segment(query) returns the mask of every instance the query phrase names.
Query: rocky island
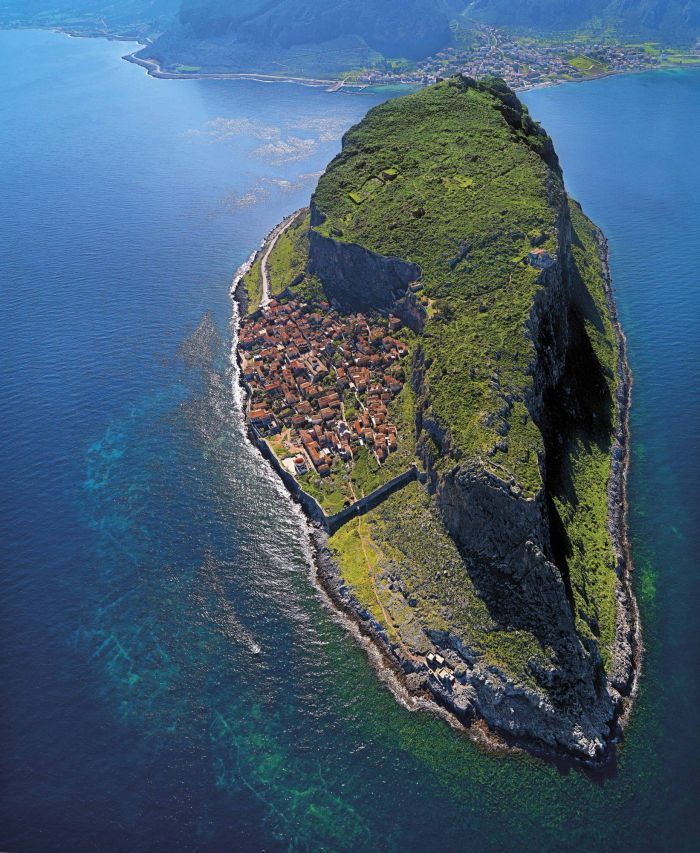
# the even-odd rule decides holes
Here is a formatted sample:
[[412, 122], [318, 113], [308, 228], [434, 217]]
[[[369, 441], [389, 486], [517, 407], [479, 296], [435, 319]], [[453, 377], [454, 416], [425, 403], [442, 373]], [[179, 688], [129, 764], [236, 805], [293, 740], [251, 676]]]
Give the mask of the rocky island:
[[631, 587], [626, 522], [627, 415], [630, 387], [624, 341], [613, 304], [604, 237], [566, 193], [553, 143], [502, 80], [458, 76], [375, 108], [344, 137], [342, 150], [321, 178], [308, 208], [287, 219], [234, 281], [243, 310], [238, 351], [250, 435], [311, 519], [319, 579], [335, 603], [372, 637], [413, 695], [430, 698], [462, 723], [514, 744], [594, 762], [605, 760], [617, 743], [637, 687], [641, 642], [636, 605]]

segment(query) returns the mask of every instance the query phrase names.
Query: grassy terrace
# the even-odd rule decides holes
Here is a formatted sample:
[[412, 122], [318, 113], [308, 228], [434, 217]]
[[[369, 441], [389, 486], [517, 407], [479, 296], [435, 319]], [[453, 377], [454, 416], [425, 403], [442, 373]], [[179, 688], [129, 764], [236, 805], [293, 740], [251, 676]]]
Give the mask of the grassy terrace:
[[272, 294], [279, 294], [288, 287], [296, 299], [312, 302], [321, 297], [325, 298], [321, 281], [306, 272], [306, 265], [308, 261], [310, 216], [307, 210], [304, 215], [298, 217], [279, 239], [270, 256], [268, 264]]
[[[312, 301], [323, 293], [320, 283], [311, 276], [304, 274], [308, 256], [308, 245], [309, 213], [298, 217], [278, 239], [268, 259], [268, 271], [271, 295], [276, 296], [289, 287], [297, 298]], [[259, 308], [262, 297], [262, 258], [265, 253], [262, 249], [256, 261], [243, 279], [248, 295], [248, 314], [253, 313]], [[303, 275], [303, 280], [294, 284]]]
[[243, 281], [248, 297], [247, 310], [249, 314], [255, 312], [260, 306], [262, 298], [262, 276], [261, 267], [263, 252], [260, 252], [257, 258], [246, 275], [244, 276]]
[[575, 68], [581, 73], [586, 76], [595, 76], [606, 72], [610, 69], [607, 64], [593, 57], [585, 55], [579, 55], [568, 60], [569, 64]]
[[[321, 229], [349, 242], [358, 242], [381, 254], [398, 256], [418, 263], [423, 271], [425, 296], [433, 302], [434, 314], [423, 335], [422, 345], [430, 365], [427, 375], [433, 414], [449, 430], [455, 445], [465, 454], [484, 456], [509, 472], [528, 491], [535, 492], [541, 483], [537, 461], [542, 439], [520, 403], [516, 402], [508, 419], [508, 449], [503, 452], [499, 426], [506, 393], [521, 399], [532, 384], [527, 372], [534, 350], [522, 331], [538, 287], [536, 271], [519, 263], [535, 241], [555, 254], [555, 209], [547, 197], [547, 166], [539, 155], [546, 143], [525, 117], [525, 129], [513, 130], [505, 121], [492, 93], [478, 88], [461, 89], [449, 81], [402, 99], [377, 107], [347, 135], [344, 149], [320, 180], [314, 201], [327, 218]], [[353, 197], [372, 182], [373, 192], [359, 205]], [[389, 168], [396, 176], [377, 187], [374, 180]]]
[[434, 509], [432, 502], [418, 483], [412, 483], [361, 518], [351, 520], [332, 536], [329, 545], [340, 567], [343, 578], [353, 589], [361, 605], [386, 627], [391, 640], [402, 644], [410, 655], [423, 655], [431, 648], [423, 630], [451, 630], [488, 663], [498, 666], [517, 682], [535, 686], [527, 664], [532, 658], [544, 665], [549, 662], [549, 654], [530, 633], [522, 631], [500, 630], [494, 625], [486, 607], [475, 591], [468, 569]]
[[308, 241], [309, 215], [307, 213], [298, 217], [295, 221], [278, 239], [273, 251], [270, 256], [268, 266], [271, 294], [275, 295], [280, 293], [286, 288], [300, 275], [304, 273], [308, 257]]

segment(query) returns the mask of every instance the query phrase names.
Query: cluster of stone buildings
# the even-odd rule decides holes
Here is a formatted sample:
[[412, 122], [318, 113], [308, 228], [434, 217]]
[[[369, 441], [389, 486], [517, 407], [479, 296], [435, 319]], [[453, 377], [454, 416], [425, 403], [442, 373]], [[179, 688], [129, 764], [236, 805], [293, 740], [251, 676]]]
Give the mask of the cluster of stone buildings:
[[421, 63], [421, 70], [427, 78], [445, 77], [460, 73], [476, 78], [492, 75], [502, 77], [514, 90], [521, 90], [562, 80], [584, 78], [590, 74], [572, 63], [584, 53], [593, 60], [600, 69], [612, 73], [645, 69], [659, 64], [659, 58], [644, 51], [642, 47], [602, 41], [587, 43], [584, 48], [576, 41], [548, 44], [518, 39], [491, 27], [483, 26], [476, 31], [481, 43], [470, 51], [457, 48], [448, 48]]
[[262, 436], [282, 435], [287, 449], [292, 455], [296, 475], [304, 475], [311, 467], [322, 476], [328, 476], [336, 458], [350, 463], [364, 445], [381, 464], [397, 447], [397, 427], [389, 419], [388, 404], [403, 388], [403, 371], [399, 361], [409, 352], [406, 344], [391, 335], [401, 327], [401, 321], [392, 315], [386, 320], [373, 322], [360, 313], [342, 317], [325, 302], [312, 305], [291, 300], [283, 303], [273, 299], [267, 307], [243, 320], [239, 337], [243, 376], [250, 393], [250, 422]]
[[441, 654], [431, 652], [426, 655], [426, 663], [429, 670], [429, 674], [445, 687], [449, 688], [455, 683], [455, 678], [451, 666]]
[[536, 86], [546, 85], [561, 80], [585, 78], [589, 74], [570, 63], [583, 51], [609, 72], [614, 73], [644, 69], [660, 64], [661, 58], [654, 54], [645, 52], [641, 46], [620, 44], [602, 39], [582, 44], [574, 39], [549, 43], [518, 38], [491, 26], [475, 24], [474, 29], [475, 44], [469, 47], [459, 46], [448, 47], [418, 63], [415, 69], [404, 71], [394, 71], [375, 69], [360, 76], [358, 82], [372, 84], [399, 82], [414, 85], [428, 85], [438, 79], [461, 73], [478, 79], [490, 75], [502, 77], [514, 90], [522, 90]]

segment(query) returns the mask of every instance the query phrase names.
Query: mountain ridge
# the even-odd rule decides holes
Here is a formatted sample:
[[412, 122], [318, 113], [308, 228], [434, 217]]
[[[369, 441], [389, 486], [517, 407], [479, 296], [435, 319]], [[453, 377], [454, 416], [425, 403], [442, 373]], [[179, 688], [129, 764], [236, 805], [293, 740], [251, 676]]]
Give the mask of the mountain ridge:
[[666, 38], [688, 42], [700, 36], [700, 4], [695, 0], [517, 0], [471, 0], [464, 14], [484, 23], [511, 29], [520, 28], [529, 32], [538, 31], [547, 33], [575, 30], [595, 24], [599, 30], [608, 27], [627, 37], [645, 37]]
[[330, 0], [322, 4], [314, 4], [304, 0], [254, 0], [233, 4], [219, 0], [183, 0], [179, 15], [180, 23], [197, 38], [210, 36], [227, 38], [244, 43], [272, 44], [284, 49], [300, 44], [315, 44], [332, 41], [337, 38], [357, 36], [365, 42], [369, 48], [385, 55], [420, 58], [437, 50], [450, 39], [448, 10], [455, 11], [457, 4], [436, 0], [409, 0], [398, 7], [390, 0], [376, 0], [371, 4], [346, 0]]
[[666, 46], [691, 44], [700, 37], [700, 0], [533, 0], [471, 0], [409, 0], [398, 5], [390, 0], [229, 0], [61, 0], [50, 6], [43, 0], [0, 0], [0, 20], [7, 26], [39, 26], [63, 28], [87, 35], [133, 36], [147, 43], [137, 58], [158, 64], [166, 73], [255, 73], [279, 76], [337, 78], [379, 67], [390, 74], [437, 55], [445, 48], [468, 49], [475, 27], [494, 26], [514, 33], [554, 40], [577, 33], [621, 41], [662, 41]]
[[388, 0], [329, 0], [322, 4], [309, 0], [249, 0], [235, 4], [228, 0], [182, 0], [177, 23], [166, 31], [155, 44], [142, 52], [142, 57], [157, 61], [162, 67], [195, 66], [217, 71], [339, 75], [388, 63], [417, 62], [456, 44], [456, 27], [464, 35], [478, 23], [555, 39], [563, 33], [582, 31], [625, 39], [660, 39], [685, 45], [700, 37], [700, 3], [696, 0], [582, 0], [523, 0], [515, 5], [508, 0], [474, 0], [469, 5], [462, 0], [412, 0], [398, 5]]

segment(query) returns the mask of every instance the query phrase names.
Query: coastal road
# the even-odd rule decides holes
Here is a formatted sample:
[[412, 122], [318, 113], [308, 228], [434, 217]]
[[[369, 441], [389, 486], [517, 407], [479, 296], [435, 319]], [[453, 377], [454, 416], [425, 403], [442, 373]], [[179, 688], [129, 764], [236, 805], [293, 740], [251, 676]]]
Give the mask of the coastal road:
[[[160, 79], [185, 79], [190, 80], [199, 79], [238, 80], [268, 83], [291, 83], [314, 87], [328, 87], [338, 83], [337, 79], [324, 79], [301, 77], [293, 77], [280, 74], [270, 74], [251, 72], [209, 72], [203, 71], [185, 72], [168, 71], [163, 69], [157, 60], [138, 57], [137, 53], [145, 48], [141, 45], [138, 50], [123, 57], [126, 61], [144, 68], [149, 76]], [[108, 35], [106, 30], [101, 35]]]
[[262, 293], [261, 304], [261, 308], [266, 308], [270, 301], [270, 285], [267, 265], [269, 257], [277, 241], [281, 235], [295, 220], [300, 211], [296, 211], [278, 225], [271, 233], [261, 262]]

